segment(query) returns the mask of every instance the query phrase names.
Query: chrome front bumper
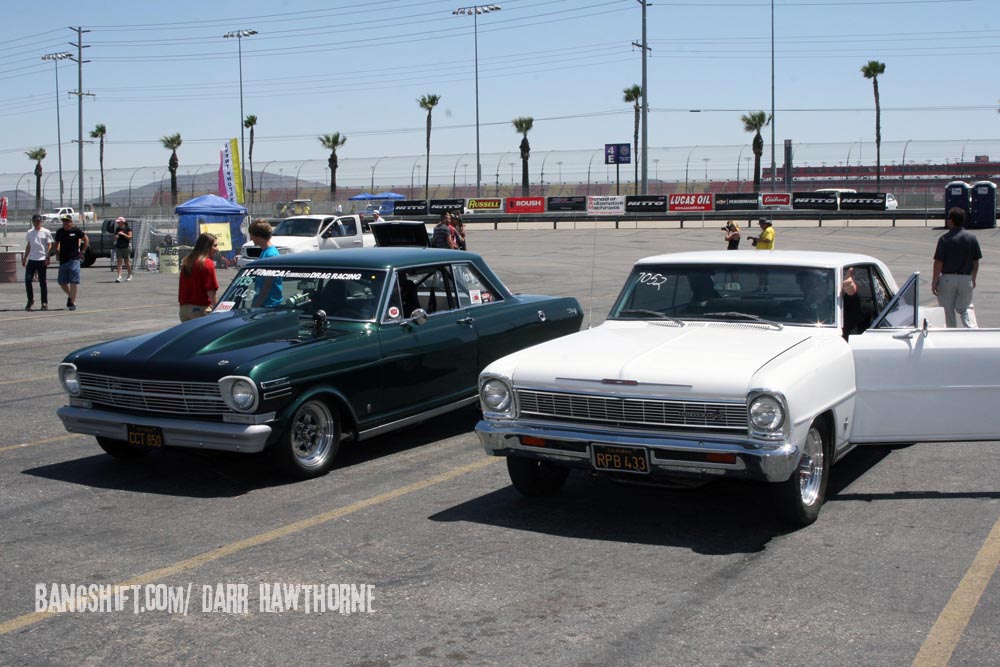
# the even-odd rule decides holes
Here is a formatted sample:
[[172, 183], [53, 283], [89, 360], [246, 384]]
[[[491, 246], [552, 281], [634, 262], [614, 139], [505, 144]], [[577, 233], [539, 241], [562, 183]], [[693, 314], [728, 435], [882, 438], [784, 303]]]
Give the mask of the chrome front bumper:
[[[480, 420], [475, 429], [487, 454], [498, 456], [521, 456], [581, 468], [592, 469], [590, 443], [645, 447], [650, 452], [649, 461], [652, 474], [708, 478], [725, 477], [777, 482], [786, 481], [797, 468], [801, 454], [800, 448], [788, 441], [764, 448], [749, 440], [716, 436], [682, 436], [595, 430], [591, 431], [548, 424], [541, 425]], [[523, 445], [520, 440], [521, 436], [538, 438], [555, 443], [565, 443], [575, 450]], [[736, 455], [735, 463], [720, 463], [693, 459], [710, 454]]]
[[163, 429], [165, 445], [171, 447], [193, 448], [245, 453], [256, 453], [263, 450], [272, 432], [271, 426], [261, 424], [256, 425], [212, 422], [154, 416], [129, 415], [105, 410], [65, 406], [58, 409], [57, 413], [67, 431], [125, 441], [127, 437], [126, 423], [141, 426], [154, 426]]

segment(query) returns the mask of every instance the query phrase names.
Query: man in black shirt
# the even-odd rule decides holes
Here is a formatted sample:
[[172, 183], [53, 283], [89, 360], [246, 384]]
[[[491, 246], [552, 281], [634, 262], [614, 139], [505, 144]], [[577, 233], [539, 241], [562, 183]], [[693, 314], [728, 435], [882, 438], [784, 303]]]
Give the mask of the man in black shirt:
[[58, 283], [63, 291], [67, 294], [67, 309], [76, 310], [75, 304], [80, 276], [81, 262], [88, 243], [88, 239], [85, 233], [73, 224], [72, 218], [68, 215], [61, 217], [62, 227], [56, 231], [54, 236], [56, 251], [59, 260]]
[[982, 256], [978, 239], [972, 234], [964, 229], [965, 213], [962, 209], [955, 207], [949, 210], [946, 220], [947, 233], [939, 238], [934, 256], [933, 273], [931, 286], [933, 294], [937, 296], [939, 305], [944, 307], [947, 327], [955, 328], [959, 318], [964, 328], [977, 328], [971, 309], [979, 262]]

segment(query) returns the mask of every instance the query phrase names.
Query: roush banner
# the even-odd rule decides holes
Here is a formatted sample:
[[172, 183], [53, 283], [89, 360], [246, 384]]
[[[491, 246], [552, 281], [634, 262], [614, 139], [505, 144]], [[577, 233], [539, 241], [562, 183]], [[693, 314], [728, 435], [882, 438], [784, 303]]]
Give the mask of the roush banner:
[[774, 207], [788, 207], [792, 205], [792, 193], [762, 193], [760, 199], [763, 208]]
[[465, 201], [463, 198], [454, 198], [450, 199], [430, 200], [429, 213], [432, 215], [441, 215], [439, 214], [446, 211], [450, 212], [456, 210], [463, 212]]
[[498, 211], [502, 210], [502, 199], [498, 198], [474, 199], [468, 199], [465, 205], [468, 209], [479, 211]]
[[713, 210], [713, 195], [709, 193], [685, 194], [679, 194], [675, 193], [670, 195], [668, 201], [668, 211], [675, 212], [708, 211]]
[[663, 213], [667, 211], [667, 195], [630, 195], [625, 197], [625, 213]]
[[720, 194], [715, 194], [715, 210], [720, 211], [743, 210], [757, 210], [759, 207], [760, 197], [759, 193], [753, 192], [748, 193]]
[[506, 204], [506, 213], [541, 213], [545, 212], [545, 201], [544, 197], [507, 197], [505, 202]]
[[587, 199], [587, 213], [593, 215], [608, 215], [623, 214], [625, 211], [625, 196], [589, 196]]
[[840, 210], [885, 210], [886, 206], [886, 198], [885, 193], [840, 193]]
[[792, 194], [792, 203], [794, 209], [837, 210], [838, 195], [834, 192], [825, 193], [815, 192], [801, 192]]
[[561, 197], [547, 197], [547, 207], [548, 211], [585, 211], [587, 207], [586, 196], [563, 196]]
[[426, 200], [402, 200], [394, 202], [394, 215], [427, 215], [427, 204]]

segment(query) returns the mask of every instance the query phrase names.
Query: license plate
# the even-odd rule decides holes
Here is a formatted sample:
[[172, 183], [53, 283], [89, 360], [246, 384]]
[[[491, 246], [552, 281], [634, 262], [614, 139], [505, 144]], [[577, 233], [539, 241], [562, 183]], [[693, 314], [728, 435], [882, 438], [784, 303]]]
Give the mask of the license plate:
[[131, 447], [142, 449], [155, 449], [164, 447], [164, 438], [162, 428], [153, 426], [146, 426], [127, 424], [127, 444]]
[[648, 453], [645, 448], [639, 447], [608, 445], [593, 443], [591, 447], [592, 463], [596, 470], [645, 474], [650, 473]]

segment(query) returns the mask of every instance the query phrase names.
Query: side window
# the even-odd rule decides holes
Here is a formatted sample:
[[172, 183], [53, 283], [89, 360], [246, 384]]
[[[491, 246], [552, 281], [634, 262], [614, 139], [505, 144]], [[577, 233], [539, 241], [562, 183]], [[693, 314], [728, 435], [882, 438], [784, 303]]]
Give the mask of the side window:
[[472, 264], [457, 264], [452, 267], [455, 280], [459, 307], [466, 307], [472, 305], [478, 305], [501, 301], [503, 298]]
[[860, 334], [870, 327], [875, 316], [881, 311], [888, 299], [888, 292], [875, 266], [863, 264], [843, 267], [845, 277], [849, 270], [853, 269], [853, 278], [858, 290], [855, 296], [843, 295], [844, 319], [844, 332], [845, 336]]
[[458, 308], [459, 303], [455, 290], [455, 284], [449, 264], [401, 270], [397, 273], [397, 289], [402, 317], [410, 317], [414, 309], [421, 308], [429, 315], [440, 312], [444, 312]]
[[355, 236], [357, 233], [357, 228], [355, 220], [352, 218], [345, 218], [337, 221], [343, 225], [344, 235], [347, 236]]

